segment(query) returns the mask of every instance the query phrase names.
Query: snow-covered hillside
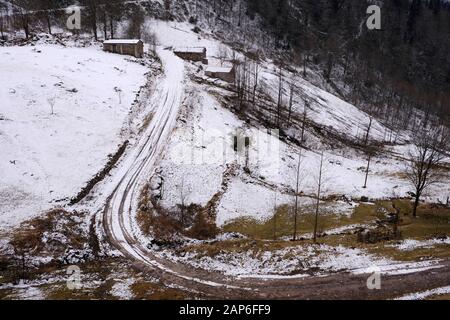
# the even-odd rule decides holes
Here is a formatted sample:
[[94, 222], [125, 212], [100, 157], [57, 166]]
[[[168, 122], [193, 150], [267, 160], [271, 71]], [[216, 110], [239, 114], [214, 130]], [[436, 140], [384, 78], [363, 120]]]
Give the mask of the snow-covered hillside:
[[[250, 216], [262, 220], [271, 217], [275, 205], [292, 204], [300, 149], [295, 145], [282, 142], [268, 132], [266, 128], [249, 125], [221, 104], [219, 97], [230, 95], [229, 91], [219, 88], [212, 82], [207, 84], [191, 81], [178, 127], [159, 167], [161, 173], [157, 179], [163, 178], [162, 204], [171, 209], [182, 202], [206, 205], [216, 193], [221, 192], [216, 221], [220, 226], [233, 219], [244, 216]], [[372, 160], [367, 188], [363, 188], [368, 157], [348, 147], [333, 147], [333, 141], [324, 141], [311, 127], [307, 133], [311, 150], [302, 150], [300, 189], [306, 196], [300, 201], [305, 205], [311, 205], [314, 201], [309, 197], [316, 193], [320, 162], [320, 151], [324, 150], [323, 196], [344, 196], [358, 200], [365, 196], [372, 199], [403, 197], [412, 189], [403, 174], [406, 167], [405, 157], [412, 146], [408, 145], [386, 146], [386, 151]], [[358, 139], [365, 134], [371, 116], [336, 96], [321, 89], [299, 76], [285, 71], [284, 78], [293, 80], [300, 95], [294, 99], [294, 113], [303, 114], [305, 98], [309, 100], [308, 119], [317, 126], [330, 129], [350, 139]], [[189, 46], [203, 46], [207, 48], [210, 65], [218, 65], [217, 51], [221, 44], [206, 32], [200, 36], [192, 32], [190, 24], [165, 22], [151, 22], [146, 24], [156, 31], [160, 43], [167, 47]], [[262, 62], [261, 82], [268, 90], [275, 101], [278, 87], [277, 69], [271, 60]], [[249, 174], [244, 172], [245, 156], [233, 152], [233, 137], [238, 133], [251, 137]], [[436, 185], [425, 195], [428, 200], [445, 200], [450, 193], [448, 179]], [[373, 118], [369, 138], [382, 144], [391, 131]], [[211, 80], [205, 77], [200, 63], [185, 62], [190, 75], [206, 81]], [[336, 213], [352, 214], [354, 206], [339, 201], [332, 209]], [[299, 135], [294, 129], [290, 134]]]
[[123, 56], [102, 52], [99, 46], [84, 48], [65, 47], [53, 45], [39, 44], [35, 46], [0, 47], [0, 147], [1, 151], [0, 164], [0, 228], [6, 228], [38, 214], [56, 205], [57, 200], [74, 197], [86, 183], [104, 167], [110, 154], [114, 153], [127, 137], [122, 134], [122, 129], [126, 129], [127, 120], [133, 102], [140, 87], [145, 84], [147, 68]]

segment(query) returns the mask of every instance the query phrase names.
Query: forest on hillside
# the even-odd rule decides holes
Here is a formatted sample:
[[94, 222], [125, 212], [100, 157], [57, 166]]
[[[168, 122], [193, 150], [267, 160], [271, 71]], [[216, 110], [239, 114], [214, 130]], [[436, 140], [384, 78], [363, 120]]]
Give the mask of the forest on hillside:
[[[38, 16], [51, 34], [51, 26], [61, 12], [47, 10], [53, 8], [62, 8], [75, 3], [82, 5], [86, 31], [90, 31], [96, 39], [114, 37], [118, 22], [128, 19], [132, 22], [129, 33], [141, 36], [141, 26], [147, 14], [168, 20], [187, 20], [195, 25], [201, 20], [216, 29], [231, 30], [228, 35], [240, 34], [250, 40], [255, 34], [255, 24], [260, 25], [271, 41], [259, 43], [261, 50], [299, 67], [316, 69], [336, 94], [383, 121], [393, 129], [411, 129], [419, 124], [425, 127], [431, 122], [442, 124], [450, 121], [450, 2], [446, 0], [385, 0], [381, 1], [337, 0], [194, 0], [190, 1], [168, 0], [161, 2], [150, 1], [100, 0], [12, 0], [15, 5], [37, 12], [34, 16]], [[382, 30], [368, 30], [365, 25], [368, 15], [366, 11], [371, 3], [381, 6]], [[32, 18], [19, 9], [15, 17], [17, 29], [23, 29], [29, 34]], [[2, 29], [5, 20], [2, 16], [0, 23]], [[249, 50], [253, 43], [246, 48], [244, 43], [243, 50]], [[413, 107], [421, 112], [411, 112]]]
[[[373, 1], [337, 0], [248, 0], [248, 15], [253, 16], [258, 15], [263, 18], [264, 25], [276, 38], [277, 49], [296, 53], [307, 62], [321, 66], [325, 77], [331, 81], [342, 79], [351, 86], [352, 101], [362, 107], [368, 103], [373, 111], [382, 115], [387, 119], [398, 114], [392, 110], [414, 107], [424, 111], [426, 115], [434, 113], [447, 120], [450, 112], [450, 2], [443, 0], [395, 0]], [[382, 9], [382, 29], [369, 31], [365, 26], [367, 4], [379, 4]]]

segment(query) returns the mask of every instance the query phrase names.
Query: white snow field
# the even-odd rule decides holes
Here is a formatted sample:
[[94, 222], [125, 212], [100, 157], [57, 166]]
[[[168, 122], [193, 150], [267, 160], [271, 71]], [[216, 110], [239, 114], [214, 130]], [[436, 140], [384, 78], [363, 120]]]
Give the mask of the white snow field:
[[119, 146], [126, 138], [122, 132], [126, 125], [133, 102], [141, 86], [145, 84], [147, 68], [123, 56], [102, 52], [100, 46], [84, 48], [65, 47], [53, 45], [39, 44], [33, 47], [0, 47], [0, 217], [0, 228], [7, 229], [56, 205], [55, 201], [76, 196], [83, 186], [106, 165], [109, 155], [116, 152]]
[[394, 300], [424, 300], [430, 297], [450, 294], [450, 286], [444, 286], [446, 287], [442, 287], [429, 290], [423, 292], [419, 292], [410, 294], [400, 297]]

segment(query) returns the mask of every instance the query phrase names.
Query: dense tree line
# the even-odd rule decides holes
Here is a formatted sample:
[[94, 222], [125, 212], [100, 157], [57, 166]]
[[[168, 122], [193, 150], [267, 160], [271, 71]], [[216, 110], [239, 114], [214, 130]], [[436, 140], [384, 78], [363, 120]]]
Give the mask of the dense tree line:
[[[445, 0], [391, 0], [375, 1], [341, 0], [167, 0], [161, 2], [137, 2], [124, 4], [125, 0], [78, 0], [83, 7], [83, 32], [90, 31], [96, 39], [115, 38], [118, 22], [128, 19], [132, 22], [127, 33], [129, 37], [141, 37], [141, 26], [146, 14], [166, 19], [187, 19], [196, 24], [198, 19], [205, 21], [214, 29], [218, 30], [226, 37], [231, 35], [235, 39], [225, 39], [235, 44], [244, 42], [249, 47], [255, 44], [256, 36], [252, 21], [261, 22], [265, 32], [260, 35], [264, 40], [258, 43], [263, 51], [278, 54], [303, 68], [305, 77], [307, 68], [317, 68], [332, 87], [346, 99], [382, 120], [393, 129], [405, 129], [421, 123], [425, 128], [436, 113], [442, 121], [449, 118], [450, 110], [450, 2]], [[42, 29], [52, 33], [52, 26], [64, 25], [66, 16], [63, 11], [46, 9], [63, 8], [75, 2], [71, 0], [11, 0], [25, 10], [16, 10], [13, 18], [16, 29], [22, 29], [28, 39], [33, 24], [38, 20]], [[382, 5], [382, 29], [370, 31], [365, 27], [367, 6], [375, 2]], [[0, 22], [2, 37], [5, 23], [2, 15]], [[413, 106], [422, 113], [411, 112]]]
[[301, 63], [320, 67], [326, 79], [336, 84], [343, 80], [350, 86], [349, 97], [356, 104], [366, 108], [396, 125], [413, 124], [415, 115], [408, 111], [412, 106], [422, 110], [426, 120], [431, 113], [449, 117], [450, 110], [450, 2], [443, 0], [391, 0], [377, 1], [382, 7], [382, 29], [370, 31], [366, 27], [367, 7], [376, 1], [338, 0], [247, 0], [247, 13], [251, 18], [262, 17], [264, 26], [276, 39], [274, 49], [299, 55]]

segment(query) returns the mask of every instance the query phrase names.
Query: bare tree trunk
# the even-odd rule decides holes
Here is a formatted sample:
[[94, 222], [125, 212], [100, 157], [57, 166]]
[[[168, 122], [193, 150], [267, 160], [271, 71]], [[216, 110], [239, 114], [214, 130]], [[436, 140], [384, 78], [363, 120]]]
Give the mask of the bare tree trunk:
[[26, 39], [28, 40], [30, 36], [29, 25], [29, 19], [28, 12], [22, 12], [21, 15], [21, 19], [22, 25], [25, 35]]
[[106, 40], [108, 39], [107, 30], [107, 19], [106, 8], [104, 8], [103, 17], [103, 23], [104, 39]]
[[414, 198], [413, 216], [417, 218], [417, 211], [422, 193], [431, 185], [436, 183], [442, 179], [442, 172], [439, 170], [445, 158], [445, 150], [448, 150], [448, 144], [450, 135], [447, 128], [441, 127], [439, 128], [426, 128], [414, 133], [414, 139], [415, 149], [410, 152], [410, 159], [406, 173], [408, 178], [413, 186], [415, 191]]
[[98, 0], [90, 0], [89, 4], [89, 8], [91, 12], [91, 25], [95, 40], [98, 41], [97, 24], [97, 6], [96, 1]]
[[110, 18], [109, 22], [110, 20], [110, 31], [111, 39], [114, 39], [115, 30], [114, 29], [114, 23], [113, 16], [110, 15], [109, 19]]
[[398, 209], [393, 203], [393, 207], [395, 211], [394, 223], [393, 228], [393, 232], [396, 238], [397, 238], [398, 234], [398, 228], [400, 220], [400, 209]]
[[413, 207], [413, 217], [416, 218], [417, 216], [417, 211], [420, 201], [420, 193], [417, 191], [416, 191], [414, 204]]
[[0, 33], [1, 39], [5, 39], [4, 32], [4, 18], [3, 13], [0, 9]]
[[305, 136], [304, 138], [306, 125], [307, 115], [307, 108], [308, 104], [309, 103], [305, 102], [305, 106], [303, 114], [302, 128], [301, 135], [301, 143], [302, 147], [303, 147], [305, 140]]
[[306, 69], [307, 63], [308, 55], [304, 55], [303, 62], [303, 77], [305, 78], [307, 77], [307, 73]]
[[290, 125], [292, 113], [293, 101], [294, 89], [294, 85], [295, 84], [291, 83], [290, 90], [289, 107], [288, 122], [288, 126]]
[[368, 162], [366, 170], [365, 181], [363, 188], [366, 189], [367, 187], [368, 177], [370, 169], [371, 160], [372, 156], [373, 155], [369, 153]]
[[298, 201], [299, 191], [300, 177], [300, 173], [302, 154], [300, 149], [298, 164], [297, 170], [296, 187], [295, 199], [294, 216], [294, 228], [293, 241], [296, 241], [297, 239], [297, 235], [298, 215]]
[[283, 83], [282, 68], [280, 65], [279, 78], [279, 88], [278, 92], [277, 111], [277, 126], [279, 130], [281, 127], [281, 112], [283, 97]]
[[52, 32], [51, 25], [51, 21], [50, 14], [47, 12], [45, 16], [45, 17], [47, 24], [48, 32], [51, 36]]
[[373, 119], [374, 118], [370, 117], [370, 120], [368, 128], [366, 134], [365, 138], [364, 145], [367, 146], [369, 139], [370, 132], [372, 125]]
[[322, 183], [323, 163], [323, 159], [324, 155], [322, 151], [321, 157], [320, 168], [318, 182], [317, 200], [316, 205], [315, 218], [314, 229], [313, 242], [316, 243], [317, 241], [318, 220], [319, 216], [319, 212], [320, 200]]
[[253, 92], [253, 103], [255, 103], [256, 97], [256, 93], [259, 80], [259, 57], [256, 57], [257, 61], [255, 63], [254, 83]]
[[277, 239], [276, 232], [277, 234], [277, 194], [275, 191], [274, 208], [274, 215], [273, 220], [274, 218], [273, 231], [273, 238], [275, 242]]

